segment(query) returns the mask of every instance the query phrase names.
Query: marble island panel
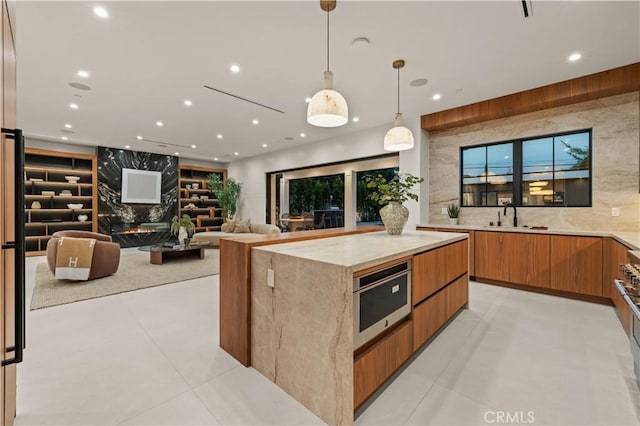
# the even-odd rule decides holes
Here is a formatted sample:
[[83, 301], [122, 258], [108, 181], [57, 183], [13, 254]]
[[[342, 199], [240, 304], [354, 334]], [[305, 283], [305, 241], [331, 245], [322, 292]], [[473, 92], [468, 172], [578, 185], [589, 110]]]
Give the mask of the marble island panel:
[[[391, 236], [384, 231], [255, 247], [251, 249], [251, 365], [329, 424], [348, 425], [353, 423], [354, 407], [354, 343], [353, 272], [469, 238], [467, 234], [417, 231], [406, 232], [399, 236]], [[273, 271], [273, 286], [270, 285], [269, 269]]]

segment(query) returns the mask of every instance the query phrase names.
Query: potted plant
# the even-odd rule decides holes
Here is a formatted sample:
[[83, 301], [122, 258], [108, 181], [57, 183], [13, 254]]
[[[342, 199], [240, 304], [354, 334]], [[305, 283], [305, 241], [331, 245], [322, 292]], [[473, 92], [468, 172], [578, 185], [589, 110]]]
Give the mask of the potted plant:
[[460, 207], [456, 204], [452, 203], [447, 206], [447, 211], [449, 218], [449, 223], [453, 225], [457, 225], [458, 223], [458, 219], [460, 211]]
[[236, 212], [238, 198], [242, 187], [242, 183], [237, 182], [232, 178], [227, 178], [224, 182], [219, 174], [213, 173], [208, 176], [207, 187], [213, 191], [219, 204], [222, 209], [222, 216], [225, 220], [232, 219]]
[[184, 214], [181, 219], [177, 214], [172, 219], [170, 230], [171, 234], [178, 236], [179, 243], [183, 243], [188, 247], [190, 240], [190, 238], [193, 234], [195, 230], [195, 225], [192, 221], [191, 217], [187, 214]]
[[424, 178], [414, 176], [408, 173], [404, 173], [396, 171], [393, 178], [388, 179], [381, 174], [375, 176], [369, 175], [364, 177], [368, 188], [372, 188], [375, 190], [369, 194], [368, 198], [384, 206], [380, 210], [380, 215], [388, 233], [392, 235], [400, 235], [408, 219], [409, 211], [402, 203], [410, 199], [418, 202], [419, 196], [411, 191], [415, 185], [424, 181]]

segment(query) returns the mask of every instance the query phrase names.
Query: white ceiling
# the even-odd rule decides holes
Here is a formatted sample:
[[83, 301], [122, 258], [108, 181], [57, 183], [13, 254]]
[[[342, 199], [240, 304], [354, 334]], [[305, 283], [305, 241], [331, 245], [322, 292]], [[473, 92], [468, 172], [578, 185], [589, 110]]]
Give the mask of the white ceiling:
[[[390, 63], [401, 57], [407, 62], [401, 73], [401, 112], [415, 124], [420, 115], [459, 106], [640, 61], [640, 1], [532, 1], [532, 16], [524, 19], [521, 1], [339, 1], [331, 16], [331, 68], [334, 73], [334, 87], [346, 97], [351, 117], [358, 116], [361, 121], [330, 130], [307, 125], [305, 98], [321, 89], [326, 60], [326, 15], [314, 1], [95, 2], [19, 1], [17, 9], [18, 99], [18, 123], [27, 135], [59, 141], [66, 122], [74, 125], [68, 143], [121, 147], [131, 145], [131, 149], [210, 160], [216, 157], [225, 162], [386, 124], [391, 127], [396, 109], [397, 74]], [[205, 89], [206, 84], [281, 110], [282, 114]], [[99, 3], [111, 13], [108, 19], [97, 18], [91, 10]], [[157, 143], [135, 140], [139, 134], [148, 140], [184, 146], [160, 148]], [[426, 77], [430, 82], [424, 87], [410, 87], [409, 81]], [[69, 87], [68, 82], [88, 84], [92, 90], [84, 91]], [[351, 43], [355, 38], [364, 36], [370, 39], [369, 47]], [[572, 64], [566, 59], [572, 52], [581, 52], [582, 60]], [[75, 76], [80, 68], [91, 72], [88, 80]], [[228, 68], [236, 62], [242, 71], [234, 75]], [[81, 108], [72, 111], [67, 105], [75, 101]], [[442, 100], [432, 101], [431, 95], [441, 92]], [[191, 109], [182, 105], [185, 98], [193, 102]], [[160, 129], [155, 124], [159, 119], [166, 124]], [[250, 124], [257, 117], [259, 125]]]

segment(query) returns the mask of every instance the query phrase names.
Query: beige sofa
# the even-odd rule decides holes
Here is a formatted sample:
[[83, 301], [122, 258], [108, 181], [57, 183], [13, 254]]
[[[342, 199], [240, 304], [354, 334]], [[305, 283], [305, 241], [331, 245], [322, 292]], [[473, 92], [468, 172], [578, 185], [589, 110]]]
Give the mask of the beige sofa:
[[[210, 247], [219, 247], [219, 240], [222, 238], [228, 238], [250, 236], [264, 234], [279, 234], [281, 231], [277, 226], [269, 224], [256, 224], [250, 223], [250, 233], [224, 232], [220, 231], [202, 232], [195, 233], [192, 238], [192, 241], [197, 242], [208, 242]], [[225, 229], [224, 224], [222, 229]]]

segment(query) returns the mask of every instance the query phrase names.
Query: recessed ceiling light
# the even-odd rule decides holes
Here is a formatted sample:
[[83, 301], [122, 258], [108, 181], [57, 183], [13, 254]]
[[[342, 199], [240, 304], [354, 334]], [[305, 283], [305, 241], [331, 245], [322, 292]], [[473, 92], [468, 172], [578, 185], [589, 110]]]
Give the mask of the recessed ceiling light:
[[217, 137], [218, 139], [222, 139], [223, 137], [223, 135], [222, 134], [218, 134]]
[[269, 146], [265, 143], [263, 144], [262, 145], [263, 148], [265, 148]]
[[161, 121], [157, 121], [156, 124], [158, 127], [161, 127], [165, 124]]
[[89, 76], [89, 72], [84, 70], [79, 70], [77, 73], [78, 76], [84, 78], [88, 78]]
[[234, 155], [237, 156], [239, 155], [239, 152], [234, 152]]
[[93, 10], [94, 14], [102, 18], [108, 18], [109, 16], [109, 15], [106, 9], [100, 6], [96, 6]]
[[72, 104], [69, 104], [69, 107], [72, 109], [78, 109], [79, 107], [79, 105], [74, 103], [70, 103]]
[[144, 138], [142, 136], [138, 136], [136, 137], [138, 140], [142, 140]]
[[571, 54], [568, 58], [569, 61], [574, 62], [579, 60], [580, 58], [581, 60], [581, 54], [576, 52], [576, 53]]
[[71, 129], [72, 127], [72, 125], [70, 124], [65, 124], [64, 127], [68, 129]]
[[173, 153], [177, 156], [179, 155], [179, 152], [177, 152]]
[[214, 161], [218, 161], [218, 157], [214, 157]]
[[130, 145], [125, 145], [125, 149], [130, 149]]
[[441, 95], [438, 93], [437, 93], [432, 96], [432, 98], [435, 102], [436, 101], [441, 99]]
[[355, 122], [359, 122], [359, 117], [353, 117], [352, 121]]
[[359, 37], [357, 37], [352, 40], [352, 45], [356, 46], [357, 47], [367, 47], [370, 45], [370, 41], [367, 37], [361, 36]]
[[61, 139], [64, 140], [68, 140], [68, 137], [66, 136], [62, 136]]
[[256, 125], [260, 123], [259, 122], [257, 119], [253, 119], [252, 122], [255, 126]]
[[194, 149], [198, 146], [195, 145], [191, 145], [191, 148]]
[[306, 97], [305, 100], [306, 103], [310, 103], [312, 99], [310, 97]]
[[429, 81], [425, 78], [419, 78], [410, 82], [410, 85], [413, 87], [420, 87], [426, 85], [428, 82]]
[[240, 72], [240, 68], [239, 65], [235, 64], [232, 64], [230, 67], [231, 72], [235, 73], [239, 73]]
[[305, 136], [306, 138], [306, 134], [304, 133], [300, 133], [300, 137], [304, 138]]
[[190, 107], [192, 106], [192, 101], [190, 100], [185, 100], [184, 103], [185, 106]]

